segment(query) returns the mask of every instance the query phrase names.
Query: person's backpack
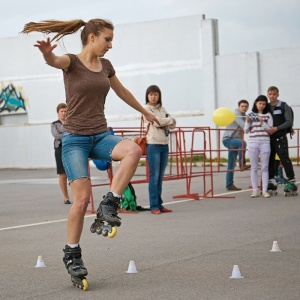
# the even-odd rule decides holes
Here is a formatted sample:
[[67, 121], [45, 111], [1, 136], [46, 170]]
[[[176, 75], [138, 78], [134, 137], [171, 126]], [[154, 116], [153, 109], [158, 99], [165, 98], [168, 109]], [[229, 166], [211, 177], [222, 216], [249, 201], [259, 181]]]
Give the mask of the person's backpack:
[[[104, 171], [109, 169], [111, 164], [112, 163], [105, 160], [99, 160], [93, 159], [93, 162], [98, 170]], [[110, 132], [110, 134], [114, 135], [114, 131], [113, 131], [112, 127], [108, 127], [108, 132]]]
[[123, 192], [123, 193], [121, 197], [121, 208], [130, 211], [135, 211], [137, 210], [136, 199], [135, 191], [131, 183], [129, 183]]
[[[289, 106], [291, 110], [292, 116], [292, 126], [286, 129], [286, 133], [289, 133], [291, 138], [292, 138], [292, 134], [291, 134], [293, 130], [294, 118], [294, 113], [292, 107]], [[287, 105], [287, 103], [283, 101], [279, 101], [277, 105], [276, 106], [276, 107], [280, 107], [280, 109], [282, 112], [283, 115], [285, 111], [284, 112], [285, 108], [285, 105]]]
[[123, 193], [121, 197], [121, 204], [120, 206], [121, 212], [130, 212], [145, 211], [150, 210], [149, 208], [145, 208], [137, 205], [137, 197], [135, 193], [135, 191], [131, 183], [129, 182]]

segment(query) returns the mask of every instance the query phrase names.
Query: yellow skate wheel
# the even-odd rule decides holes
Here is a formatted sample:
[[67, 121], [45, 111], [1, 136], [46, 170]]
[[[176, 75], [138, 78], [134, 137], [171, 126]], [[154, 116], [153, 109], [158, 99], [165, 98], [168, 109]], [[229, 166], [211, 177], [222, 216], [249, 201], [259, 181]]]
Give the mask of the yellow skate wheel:
[[112, 231], [110, 232], [108, 232], [108, 237], [111, 238], [115, 237], [115, 236], [117, 233], [117, 228], [116, 227], [112, 227]]
[[82, 279], [82, 289], [85, 291], [89, 290], [88, 289], [88, 283], [86, 279]]

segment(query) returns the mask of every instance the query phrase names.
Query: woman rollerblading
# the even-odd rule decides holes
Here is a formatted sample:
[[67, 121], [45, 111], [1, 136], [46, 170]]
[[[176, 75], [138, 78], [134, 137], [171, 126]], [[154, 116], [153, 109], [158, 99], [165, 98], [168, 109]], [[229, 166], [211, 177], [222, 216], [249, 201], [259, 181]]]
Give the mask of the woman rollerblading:
[[293, 180], [289, 180], [287, 184], [285, 185], [284, 190], [284, 196], [297, 196], [298, 194], [297, 190], [298, 190], [295, 179], [291, 179]]
[[64, 250], [63, 248], [64, 254], [63, 261], [68, 272], [71, 276], [71, 282], [72, 280], [74, 286], [76, 286], [81, 289], [86, 290], [84, 291], [88, 290], [88, 283], [85, 277], [86, 275], [87, 277], [88, 272], [83, 263], [83, 261], [81, 257], [81, 249], [79, 245], [77, 246], [79, 247], [71, 248], [70, 246], [66, 245]]
[[[102, 57], [111, 49], [114, 35], [114, 27], [111, 22], [101, 19], [93, 19], [87, 22], [79, 19], [69, 21], [46, 20], [38, 23], [31, 22], [25, 25], [22, 33], [41, 32], [46, 34], [56, 33], [51, 41], [49, 36], [44, 40], [38, 40], [34, 46], [40, 50], [47, 65], [62, 71], [64, 80], [67, 108], [67, 115], [64, 125], [64, 131], [62, 135], [62, 160], [73, 195], [73, 202], [69, 212], [67, 224], [67, 246], [64, 251], [65, 255], [64, 261], [67, 268], [72, 277], [72, 281], [85, 289], [87, 271], [81, 259], [81, 250], [79, 245], [84, 223], [84, 217], [91, 198], [91, 185], [88, 167], [89, 159], [104, 160], [108, 162], [119, 161], [119, 166], [112, 179], [110, 191], [100, 205], [98, 212], [101, 222], [106, 222], [120, 227], [121, 223], [116, 213], [121, 195], [136, 171], [141, 155], [141, 151], [138, 145], [131, 140], [120, 136], [112, 135], [107, 131], [107, 122], [104, 109], [108, 92], [112, 88], [120, 99], [137, 111], [144, 115], [149, 122], [159, 123], [155, 115], [143, 108], [130, 91], [125, 88], [119, 80], [111, 61]], [[58, 45], [51, 42], [67, 35], [80, 31], [82, 48], [81, 52], [76, 54], [69, 53], [58, 56], [53, 51]]]

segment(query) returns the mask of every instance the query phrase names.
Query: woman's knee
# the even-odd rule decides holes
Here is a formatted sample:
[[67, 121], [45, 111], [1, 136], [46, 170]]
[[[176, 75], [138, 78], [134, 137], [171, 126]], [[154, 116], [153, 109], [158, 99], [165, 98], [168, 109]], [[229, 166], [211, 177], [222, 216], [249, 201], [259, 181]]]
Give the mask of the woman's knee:
[[121, 160], [126, 157], [134, 157], [138, 162], [142, 154], [141, 149], [136, 143], [130, 140], [123, 140], [116, 145], [112, 152], [112, 159], [115, 160]]
[[133, 155], [139, 158], [142, 156], [142, 152], [140, 147], [134, 142], [132, 144], [131, 150], [130, 148], [132, 155]]
[[86, 177], [82, 178], [79, 178], [71, 182], [71, 187], [73, 195], [74, 201], [74, 205], [75, 203], [78, 207], [80, 206], [84, 207], [87, 206], [90, 200], [90, 192], [91, 186], [90, 179]]

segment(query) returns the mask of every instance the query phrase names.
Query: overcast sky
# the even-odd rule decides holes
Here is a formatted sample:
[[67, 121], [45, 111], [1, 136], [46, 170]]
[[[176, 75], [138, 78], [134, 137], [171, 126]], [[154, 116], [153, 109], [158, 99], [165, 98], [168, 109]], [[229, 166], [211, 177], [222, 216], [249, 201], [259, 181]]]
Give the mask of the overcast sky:
[[220, 55], [240, 52], [259, 51], [259, 50], [300, 46], [300, 0], [270, 0], [266, 1], [260, 0], [80, 0], [51, 0], [47, 1], [35, 0], [0, 0], [1, 15], [0, 20], [0, 38], [16, 36], [22, 30], [25, 23], [47, 19], [67, 20], [80, 18], [86, 21], [93, 18], [99, 18], [110, 19], [115, 25], [120, 24], [131, 23], [199, 14], [205, 14], [207, 18], [218, 19], [219, 27]]

